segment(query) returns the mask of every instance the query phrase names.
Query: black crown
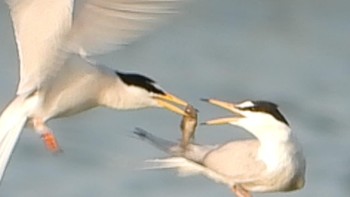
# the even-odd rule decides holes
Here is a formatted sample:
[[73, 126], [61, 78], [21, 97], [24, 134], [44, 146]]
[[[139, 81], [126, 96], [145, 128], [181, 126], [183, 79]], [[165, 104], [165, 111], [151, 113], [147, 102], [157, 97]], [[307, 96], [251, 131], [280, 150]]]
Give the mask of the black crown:
[[165, 92], [155, 86], [155, 81], [145, 76], [139, 74], [131, 73], [121, 73], [117, 71], [115, 72], [124, 83], [130, 86], [133, 86], [140, 87], [150, 92], [154, 92], [153, 93], [165, 95]]

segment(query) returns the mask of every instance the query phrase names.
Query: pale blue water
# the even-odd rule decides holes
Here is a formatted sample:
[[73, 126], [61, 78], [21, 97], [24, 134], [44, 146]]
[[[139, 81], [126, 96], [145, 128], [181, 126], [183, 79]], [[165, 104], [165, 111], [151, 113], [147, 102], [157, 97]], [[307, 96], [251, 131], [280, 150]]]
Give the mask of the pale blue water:
[[[340, 0], [328, 1], [324, 0], [296, 1], [195, 0], [185, 8], [182, 14], [152, 34], [121, 50], [100, 58], [101, 62], [117, 69], [144, 73], [156, 79], [165, 89], [187, 100], [200, 109], [200, 120], [229, 114], [224, 111], [198, 101], [202, 97], [213, 97], [225, 100], [264, 99], [276, 102], [287, 117], [303, 145], [307, 159], [307, 182], [304, 189], [292, 193], [256, 194], [254, 196], [289, 196], [298, 197], [315, 196], [319, 197], [338, 196], [350, 196], [350, 118], [350, 81], [349, 77], [350, 73], [350, 1]], [[149, 145], [131, 138], [129, 133], [135, 126], [139, 126], [165, 138], [176, 139], [180, 137], [179, 127], [180, 117], [160, 109], [153, 109], [129, 112], [119, 112], [103, 109], [97, 109], [71, 118], [52, 121], [50, 125], [55, 131], [65, 153], [55, 157], [45, 150], [39, 137], [28, 129], [24, 131], [8, 169], [5, 179], [0, 188], [0, 196], [48, 196], [52, 197], [71, 196], [77, 197], [94, 196], [148, 196], [152, 197], [171, 196], [201, 196], [205, 197], [218, 196], [232, 196], [230, 189], [199, 176], [184, 178], [177, 177], [173, 171], [138, 171], [144, 159], [165, 155]], [[12, 97], [17, 83], [18, 62], [7, 8], [3, 2], [0, 2], [0, 105], [2, 109]], [[230, 126], [198, 128], [197, 141], [201, 143], [213, 144], [248, 136], [244, 131]]]

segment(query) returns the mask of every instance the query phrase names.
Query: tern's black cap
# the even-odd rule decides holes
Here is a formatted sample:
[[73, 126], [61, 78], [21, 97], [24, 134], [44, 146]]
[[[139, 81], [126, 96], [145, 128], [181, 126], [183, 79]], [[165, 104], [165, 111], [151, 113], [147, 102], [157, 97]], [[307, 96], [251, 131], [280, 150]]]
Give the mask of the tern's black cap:
[[286, 124], [287, 125], [289, 125], [288, 121], [285, 118], [278, 109], [278, 105], [274, 103], [267, 101], [250, 101], [253, 105], [245, 107], [239, 107], [239, 109], [244, 111], [263, 112], [272, 115], [274, 118]]
[[122, 81], [126, 84], [130, 86], [134, 86], [142, 88], [148, 91], [148, 92], [152, 92], [156, 94], [166, 95], [165, 94], [165, 92], [158, 87], [157, 86], [154, 80], [151, 79], [143, 75], [138, 74], [134, 73], [122, 73], [117, 71], [115, 72]]

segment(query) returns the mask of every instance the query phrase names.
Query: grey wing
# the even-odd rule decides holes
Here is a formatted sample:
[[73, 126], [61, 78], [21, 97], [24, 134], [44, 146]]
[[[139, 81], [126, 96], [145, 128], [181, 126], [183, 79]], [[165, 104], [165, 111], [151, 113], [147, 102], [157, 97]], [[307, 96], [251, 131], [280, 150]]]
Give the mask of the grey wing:
[[149, 142], [154, 146], [159, 149], [171, 155], [177, 155], [180, 150], [180, 148], [176, 142], [169, 141], [158, 137], [152, 134], [141, 128], [135, 128], [135, 129], [133, 132], [136, 136], [143, 140], [145, 140]]
[[184, 153], [183, 157], [194, 162], [198, 163], [202, 165], [206, 158], [208, 154], [217, 148], [219, 147], [216, 145], [205, 145], [189, 144], [185, 152]]
[[124, 45], [144, 34], [146, 32], [154, 28], [154, 26], [164, 19], [167, 14], [174, 13], [179, 4], [177, 0], [78, 0], [75, 4], [75, 16], [73, 22], [72, 29], [67, 38], [67, 44], [71, 52], [78, 53], [84, 55], [100, 54], [113, 49], [119, 46]]
[[171, 156], [178, 157], [176, 156], [182, 157], [193, 162], [201, 164], [204, 159], [208, 153], [218, 147], [216, 146], [205, 146], [201, 145], [189, 144], [185, 152], [182, 149], [179, 144], [179, 143], [166, 140], [151, 134], [145, 130], [141, 128], [135, 128], [134, 132], [133, 133], [138, 137], [143, 140], [146, 140], [159, 149], [167, 153]]
[[256, 140], [245, 140], [243, 141], [235, 141], [227, 143], [213, 150], [207, 154], [203, 161], [203, 165], [210, 169], [231, 179], [235, 182], [247, 182], [256, 179], [266, 168], [265, 164], [261, 161], [256, 159], [259, 142]]

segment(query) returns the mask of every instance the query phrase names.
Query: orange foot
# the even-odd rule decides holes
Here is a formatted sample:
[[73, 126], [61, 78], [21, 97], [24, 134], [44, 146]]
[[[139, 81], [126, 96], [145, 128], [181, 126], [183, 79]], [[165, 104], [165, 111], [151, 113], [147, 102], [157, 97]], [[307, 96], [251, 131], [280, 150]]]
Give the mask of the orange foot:
[[42, 134], [41, 138], [42, 138], [46, 147], [49, 151], [53, 153], [58, 153], [63, 151], [61, 150], [57, 141], [53, 133], [49, 132], [48, 133]]

